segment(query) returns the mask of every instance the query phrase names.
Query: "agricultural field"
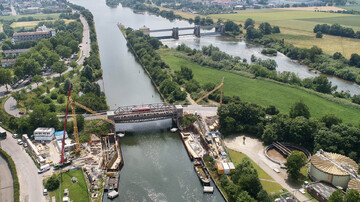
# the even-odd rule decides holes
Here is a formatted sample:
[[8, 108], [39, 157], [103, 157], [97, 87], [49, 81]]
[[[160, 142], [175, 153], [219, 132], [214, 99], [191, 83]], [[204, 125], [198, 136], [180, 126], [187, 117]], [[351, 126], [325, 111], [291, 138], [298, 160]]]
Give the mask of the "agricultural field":
[[238, 23], [244, 23], [247, 18], [251, 18], [255, 20], [257, 24], [267, 21], [272, 25], [280, 26], [282, 34], [272, 35], [276, 38], [283, 39], [288, 42], [294, 44], [295, 46], [308, 48], [316, 45], [323, 49], [325, 53], [332, 54], [335, 52], [340, 52], [349, 59], [352, 53], [360, 53], [360, 49], [355, 47], [360, 47], [360, 40], [334, 36], [326, 36], [322, 39], [315, 38], [315, 34], [313, 33], [313, 29], [316, 24], [325, 24], [323, 23], [331, 24], [338, 23], [344, 26], [352, 28], [356, 31], [360, 31], [360, 15], [355, 15], [332, 13], [319, 12], [295, 10], [265, 9], [256, 10], [242, 11], [235, 14], [223, 14], [211, 15], [211, 17], [232, 20]]
[[41, 14], [25, 15], [8, 16], [0, 16], [0, 20], [17, 20], [22, 17], [31, 17], [41, 20], [45, 20], [49, 18], [56, 19], [58, 19], [60, 14], [61, 13], [54, 13], [50, 14]]
[[242, 100], [258, 104], [265, 107], [269, 105], [274, 105], [283, 113], [288, 113], [292, 105], [300, 100], [301, 100], [309, 107], [312, 117], [319, 118], [327, 114], [331, 113], [343, 119], [343, 122], [348, 123], [359, 124], [358, 118], [360, 114], [360, 109], [346, 104], [347, 100], [342, 104], [329, 100], [307, 91], [307, 90], [289, 86], [271, 81], [262, 79], [252, 79], [237, 74], [219, 70], [204, 67], [184, 59], [173, 56], [171, 51], [159, 51], [162, 58], [170, 67], [172, 71], [180, 71], [181, 66], [186, 66], [192, 69], [194, 75], [194, 79], [203, 85], [209, 82], [219, 83], [224, 76], [225, 79], [223, 88], [225, 96], [239, 96]]
[[[27, 21], [23, 22], [15, 22], [11, 24], [11, 27], [16, 28], [23, 28], [21, 27], [28, 28], [34, 28], [39, 22], [43, 22], [41, 21]], [[73, 20], [62, 19], [64, 20], [66, 24], [72, 21], [75, 21]], [[56, 21], [54, 20], [44, 20], [47, 21]]]

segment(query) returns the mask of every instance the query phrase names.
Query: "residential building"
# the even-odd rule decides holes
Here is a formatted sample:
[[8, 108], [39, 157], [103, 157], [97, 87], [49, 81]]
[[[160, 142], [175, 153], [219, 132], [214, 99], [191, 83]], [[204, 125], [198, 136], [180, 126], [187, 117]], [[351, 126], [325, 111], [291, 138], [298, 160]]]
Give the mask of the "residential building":
[[51, 37], [56, 35], [56, 30], [51, 28], [47, 28], [44, 24], [43, 26], [38, 27], [36, 31], [34, 32], [22, 32], [14, 33], [13, 38], [13, 42], [25, 41], [34, 40], [47, 39]]
[[14, 64], [16, 60], [17, 59], [3, 59], [5, 60], [1, 60], [1, 63], [2, 67], [7, 68], [12, 67]]
[[13, 49], [11, 50], [5, 50], [3, 51], [6, 57], [10, 56], [15, 57], [19, 56], [21, 53], [26, 52], [30, 49]]

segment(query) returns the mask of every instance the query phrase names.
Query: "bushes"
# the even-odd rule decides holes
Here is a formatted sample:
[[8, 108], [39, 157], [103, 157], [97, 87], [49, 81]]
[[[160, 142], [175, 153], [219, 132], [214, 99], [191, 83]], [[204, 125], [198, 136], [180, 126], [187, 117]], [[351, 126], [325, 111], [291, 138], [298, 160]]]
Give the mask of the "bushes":
[[45, 186], [45, 188], [49, 190], [47, 191], [52, 191], [57, 189], [58, 188], [60, 183], [58, 175], [57, 177], [56, 174], [54, 174], [46, 181]]
[[9, 165], [13, 180], [14, 196], [14, 202], [19, 202], [20, 196], [20, 185], [18, 179], [16, 168], [15, 164], [11, 157], [3, 150], [0, 147], [0, 155], [4, 157], [8, 164]]
[[273, 56], [277, 56], [277, 50], [276, 49], [268, 48], [264, 48], [261, 52], [262, 54], [267, 55]]

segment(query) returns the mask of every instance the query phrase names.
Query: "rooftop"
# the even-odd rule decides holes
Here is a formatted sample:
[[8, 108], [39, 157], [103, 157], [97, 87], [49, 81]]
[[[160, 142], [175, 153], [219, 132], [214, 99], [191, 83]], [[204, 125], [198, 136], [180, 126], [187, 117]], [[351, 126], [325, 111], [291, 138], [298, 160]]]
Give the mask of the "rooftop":
[[316, 182], [308, 185], [308, 189], [313, 189], [320, 195], [327, 199], [329, 199], [329, 198], [333, 192], [337, 190], [336, 188], [328, 184], [321, 182]]
[[34, 132], [34, 133], [37, 132], [51, 132], [55, 129], [54, 128], [50, 128], [41, 127], [37, 128]]
[[338, 175], [344, 175], [342, 176], [350, 175], [354, 174], [354, 170], [356, 174], [356, 170], [357, 171], [359, 167], [357, 163], [353, 160], [343, 155], [334, 153], [326, 152], [325, 152], [321, 150], [311, 157], [311, 163], [318, 169], [329, 174]]
[[10, 53], [20, 53], [28, 51], [30, 49], [13, 49], [9, 50], [5, 50], [3, 51], [5, 54]]
[[360, 191], [360, 180], [358, 179], [351, 179], [348, 184], [348, 189], [353, 189], [358, 191], [359, 193]]

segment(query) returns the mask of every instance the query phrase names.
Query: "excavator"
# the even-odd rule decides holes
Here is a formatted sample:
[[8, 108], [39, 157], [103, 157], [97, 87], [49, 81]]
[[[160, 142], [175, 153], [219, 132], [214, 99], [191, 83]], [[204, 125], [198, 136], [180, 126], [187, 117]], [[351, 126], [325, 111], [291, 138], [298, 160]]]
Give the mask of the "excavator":
[[198, 104], [200, 101], [207, 97], [214, 92], [220, 88], [221, 88], [220, 97], [220, 107], [222, 104], [222, 100], [223, 90], [224, 78], [223, 76], [221, 84], [213, 89], [213, 90], [209, 92], [194, 102], [192, 105]]

